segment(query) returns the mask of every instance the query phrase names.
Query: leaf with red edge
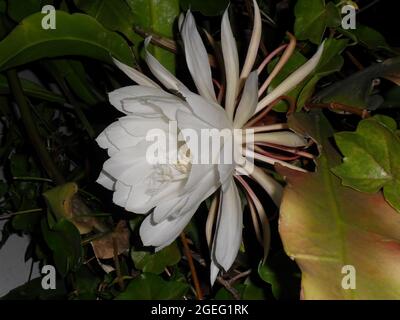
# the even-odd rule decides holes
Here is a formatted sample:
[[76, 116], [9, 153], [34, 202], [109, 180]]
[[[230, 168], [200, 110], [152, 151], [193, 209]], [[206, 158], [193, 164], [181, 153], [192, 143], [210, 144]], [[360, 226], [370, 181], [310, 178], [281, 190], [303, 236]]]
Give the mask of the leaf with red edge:
[[[290, 127], [297, 132], [310, 136], [318, 145], [320, 154], [316, 162], [316, 171], [307, 173], [298, 172], [282, 167], [278, 167], [279, 173], [286, 177], [287, 183], [281, 205], [279, 231], [287, 254], [296, 261], [302, 272], [302, 287], [301, 298], [306, 299], [400, 299], [400, 217], [396, 212], [385, 200], [382, 194], [365, 194], [341, 185], [341, 180], [329, 170], [340, 163], [340, 155], [330, 142], [334, 133], [328, 121], [320, 112], [308, 114], [299, 113], [292, 116], [289, 121]], [[343, 267], [349, 265], [355, 267], [355, 289], [344, 289], [341, 282], [347, 282]]]

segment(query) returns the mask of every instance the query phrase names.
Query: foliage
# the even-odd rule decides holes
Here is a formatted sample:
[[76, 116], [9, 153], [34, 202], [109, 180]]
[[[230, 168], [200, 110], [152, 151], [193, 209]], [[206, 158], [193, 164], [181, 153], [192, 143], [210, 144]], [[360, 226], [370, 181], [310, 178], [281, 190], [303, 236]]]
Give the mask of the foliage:
[[[332, 128], [321, 113], [314, 112], [309, 115], [301, 114], [293, 115], [288, 124], [297, 132], [307, 132], [317, 144], [320, 152], [316, 165], [316, 173], [302, 173], [280, 167], [278, 171], [285, 176], [288, 182], [280, 211], [280, 232], [287, 254], [295, 260], [302, 271], [302, 295], [304, 299], [397, 299], [400, 293], [400, 274], [396, 266], [397, 254], [400, 239], [399, 235], [400, 217], [384, 199], [382, 194], [371, 194], [361, 193], [341, 185], [339, 179], [329, 170], [340, 162], [340, 156], [329, 141], [333, 134]], [[356, 270], [356, 286], [350, 290], [343, 286], [343, 274], [342, 269], [346, 266], [353, 266]], [[368, 125], [380, 124], [375, 120], [366, 120]]]

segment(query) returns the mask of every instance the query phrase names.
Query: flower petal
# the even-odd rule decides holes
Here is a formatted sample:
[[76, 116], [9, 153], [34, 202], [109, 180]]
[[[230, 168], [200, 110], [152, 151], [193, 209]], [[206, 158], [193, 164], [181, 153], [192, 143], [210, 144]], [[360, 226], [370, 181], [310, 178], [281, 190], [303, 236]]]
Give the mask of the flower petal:
[[179, 235], [184, 229], [191, 219], [198, 208], [198, 207], [192, 207], [191, 210], [180, 216], [174, 219], [170, 218], [166, 219], [161, 222], [157, 224], [152, 221], [151, 214], [146, 218], [141, 225], [139, 232], [143, 243], [146, 246], [153, 246], [158, 247], [157, 250], [159, 250], [167, 246], [173, 242]]
[[154, 56], [150, 54], [147, 48], [151, 40], [151, 36], [145, 39], [145, 59], [148, 66], [151, 71], [164, 86], [168, 89], [172, 90], [179, 91], [179, 88], [186, 88], [182, 83], [163, 66], [161, 64]]
[[274, 179], [267, 174], [260, 168], [256, 166], [255, 166], [252, 173], [251, 174], [252, 178], [266, 191], [274, 202], [277, 207], [279, 207], [281, 202], [283, 191], [283, 187]]
[[131, 191], [131, 187], [126, 185], [119, 181], [117, 181], [115, 185], [115, 191], [113, 194], [113, 202], [118, 205], [122, 207], [124, 207], [128, 199], [129, 195]]
[[213, 286], [217, 278], [218, 274], [220, 270], [213, 261], [211, 261], [210, 270], [210, 280], [211, 286]]
[[233, 120], [234, 109], [239, 87], [239, 62], [237, 48], [235, 40], [232, 31], [229, 19], [228, 9], [227, 8], [223, 16], [221, 27], [221, 42], [224, 61], [225, 66], [226, 82], [226, 90], [225, 105], [225, 109], [228, 115], [229, 119]]
[[249, 76], [246, 81], [241, 100], [235, 114], [234, 125], [235, 128], [241, 128], [252, 116], [257, 106], [258, 100], [258, 76], [257, 71], [253, 71]]
[[257, 55], [261, 38], [262, 28], [262, 23], [260, 11], [256, 0], [253, 0], [254, 12], [254, 24], [251, 38], [248, 51], [246, 57], [244, 65], [240, 76], [240, 80], [243, 81], [247, 78], [251, 71], [254, 65]]
[[176, 111], [179, 109], [188, 109], [187, 103], [183, 100], [163, 90], [156, 88], [151, 88], [143, 86], [130, 86], [128, 87], [121, 88], [109, 93], [109, 98], [112, 105], [122, 112], [128, 115], [134, 115], [142, 117], [158, 117], [165, 116], [171, 120], [176, 120]]
[[289, 76], [281, 83], [269, 94], [259, 102], [257, 107], [255, 113], [257, 113], [281, 96], [285, 94], [289, 91], [295, 87], [305, 79], [315, 68], [318, 64], [322, 55], [324, 48], [324, 41], [318, 49], [314, 56], [305, 63], [295, 71]]
[[143, 74], [139, 71], [113, 58], [113, 61], [118, 68], [122, 71], [131, 79], [137, 83], [143, 86], [158, 88], [160, 88], [161, 87], [152, 80]]
[[180, 210], [184, 204], [186, 200], [184, 196], [179, 197], [171, 199], [167, 201], [163, 202], [156, 206], [152, 214], [153, 223], [157, 224], [168, 218], [176, 212]]
[[210, 127], [220, 129], [227, 128], [231, 128], [232, 124], [228, 118], [226, 113], [223, 108], [219, 105], [211, 101], [207, 100], [201, 96], [192, 92], [188, 90], [181, 90], [181, 92], [184, 97], [190, 108], [197, 117], [208, 124]]
[[181, 33], [184, 45], [186, 60], [189, 70], [199, 93], [202, 96], [206, 99], [212, 101], [217, 102], [214, 87], [212, 81], [212, 77], [211, 70], [206, 49], [196, 27], [194, 18], [189, 10], [186, 15], [186, 18], [183, 24]]
[[99, 176], [97, 180], [95, 181], [98, 183], [109, 190], [114, 190], [116, 182], [116, 179], [113, 178], [104, 171], [101, 171]]
[[225, 190], [221, 196], [221, 201], [217, 227], [213, 245], [212, 256], [213, 261], [217, 266], [221, 266], [226, 272], [231, 267], [236, 257], [239, 250], [242, 238], [242, 232], [243, 218], [241, 202], [238, 189], [232, 177], [227, 183], [228, 185], [224, 188]]
[[285, 146], [290, 147], [303, 147], [307, 145], [307, 140], [303, 137], [293, 132], [289, 131], [281, 131], [279, 132], [257, 133], [254, 136], [254, 141], [257, 142], [263, 142], [276, 144]]

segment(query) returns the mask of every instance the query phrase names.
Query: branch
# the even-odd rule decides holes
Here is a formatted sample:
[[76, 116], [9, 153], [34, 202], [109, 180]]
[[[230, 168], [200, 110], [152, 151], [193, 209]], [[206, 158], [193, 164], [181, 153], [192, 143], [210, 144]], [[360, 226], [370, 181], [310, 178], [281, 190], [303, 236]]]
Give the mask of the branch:
[[357, 115], [364, 119], [370, 117], [370, 113], [368, 110], [350, 106], [339, 103], [331, 102], [333, 103], [326, 103], [308, 104], [306, 105], [306, 109], [319, 108], [324, 109], [328, 109], [332, 111], [342, 111]]
[[28, 104], [23, 91], [21, 83], [15, 70], [7, 70], [7, 76], [10, 88], [10, 90], [14, 97], [20, 112], [23, 123], [27, 134], [29, 139], [35, 150], [39, 158], [42, 165], [46, 171], [49, 177], [53, 180], [58, 184], [62, 184], [65, 183], [65, 180], [61, 173], [53, 161], [53, 159], [41, 138], [37, 128], [33, 119], [32, 112]]
[[192, 276], [192, 278], [196, 292], [197, 297], [198, 301], [203, 299], [203, 295], [201, 290], [200, 285], [195, 267], [193, 262], [193, 258], [191, 253], [190, 250], [187, 239], [184, 233], [182, 232], [180, 238], [181, 236], [182, 245], [183, 243], [184, 252], [188, 261]]

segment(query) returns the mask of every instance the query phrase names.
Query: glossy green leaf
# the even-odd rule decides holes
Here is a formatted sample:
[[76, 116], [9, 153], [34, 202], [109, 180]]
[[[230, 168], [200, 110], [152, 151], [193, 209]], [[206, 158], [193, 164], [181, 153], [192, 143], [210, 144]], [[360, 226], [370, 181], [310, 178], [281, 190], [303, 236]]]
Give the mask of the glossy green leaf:
[[176, 264], [181, 260], [181, 255], [178, 247], [175, 241], [174, 243], [159, 251], [153, 254], [149, 252], [143, 251], [131, 251], [131, 256], [136, 268], [145, 272], [153, 273], [158, 274], [162, 273], [167, 266], [171, 266]]
[[[143, 31], [153, 33], [159, 36], [170, 39], [174, 39], [174, 28], [176, 19], [180, 13], [179, 6], [179, 0], [165, 0], [161, 1], [157, 0], [126, 0], [132, 11], [135, 26], [140, 28]], [[174, 74], [175, 72], [175, 54], [172, 53], [158, 46], [150, 46], [149, 49], [161, 64]], [[135, 45], [138, 45], [142, 38], [138, 36]]]
[[318, 92], [315, 97], [316, 102], [328, 103], [333, 102], [341, 103], [355, 107], [362, 108], [366, 108], [373, 110], [379, 107], [383, 102], [382, 98], [374, 93], [373, 80], [377, 78], [390, 77], [397, 78], [400, 74], [400, 58], [396, 57], [377, 64], [372, 65], [348, 77], [341, 81], [337, 82], [326, 88]]
[[277, 300], [290, 299], [299, 299], [300, 283], [300, 273], [295, 263], [286, 256], [284, 252], [278, 252], [269, 256], [267, 262], [263, 264], [261, 260], [258, 269], [258, 274], [262, 280], [271, 285], [272, 293]]
[[180, 0], [181, 6], [183, 10], [188, 10], [200, 12], [204, 15], [209, 16], [214, 16], [222, 14], [229, 4], [229, 0]]
[[120, 32], [126, 36], [130, 41], [134, 42], [135, 36], [134, 29], [134, 19], [133, 14], [130, 8], [125, 0], [74, 0], [75, 5], [81, 10], [93, 17], [102, 24], [106, 28], [111, 30]]
[[[65, 218], [71, 219], [73, 215], [72, 200], [73, 196], [78, 192], [78, 186], [74, 183], [68, 183], [64, 185], [58, 186], [45, 192], [43, 195], [52, 214], [56, 219], [54, 220], [61, 220]], [[52, 227], [51, 222], [49, 227]]]
[[47, 223], [46, 219], [42, 219], [42, 227], [41, 229], [46, 243], [53, 253], [53, 257], [58, 271], [61, 275], [66, 276], [71, 271], [76, 271], [82, 263], [82, 251], [80, 234], [77, 228], [70, 222], [64, 219], [58, 222], [50, 229]]
[[52, 4], [54, 2], [50, 0], [24, 0], [23, 4], [22, 6], [20, 1], [14, 1], [10, 0], [12, 1], [8, 1], [7, 13], [12, 19], [18, 22], [19, 22], [26, 17], [32, 14], [39, 12], [41, 12], [42, 7], [48, 4]]
[[248, 277], [244, 283], [244, 288], [241, 296], [243, 300], [265, 300], [266, 298], [266, 294], [265, 289], [259, 286], [258, 286], [249, 279]]
[[344, 155], [343, 164], [332, 169], [332, 171], [342, 179], [343, 185], [348, 186], [362, 192], [375, 193], [382, 189], [386, 200], [400, 213], [400, 139], [396, 133], [396, 124], [394, 120], [388, 117], [379, 116], [364, 120], [360, 122], [355, 132], [342, 132], [335, 134], [335, 140], [339, 148]]
[[122, 37], [115, 33], [108, 31], [103, 27], [93, 18], [87, 15], [77, 14], [71, 15], [62, 11], [57, 11], [56, 18], [56, 29], [52, 30], [46, 30], [42, 28], [41, 23], [44, 14], [39, 13], [32, 15], [25, 19], [4, 39], [0, 43], [0, 71], [45, 58], [73, 55], [85, 56], [107, 62], [111, 62], [110, 55], [113, 56], [129, 65], [133, 65], [133, 58], [130, 49]]
[[359, 43], [373, 50], [385, 48], [389, 48], [389, 46], [386, 41], [383, 35], [374, 29], [367, 26], [361, 24], [357, 24], [357, 28], [353, 30], [354, 29], [346, 30], [355, 36]]
[[[342, 185], [340, 179], [331, 172], [331, 168], [341, 163], [341, 157], [330, 141], [334, 133], [329, 123], [321, 112], [313, 112], [309, 114], [297, 113], [290, 117], [289, 122], [290, 127], [297, 132], [310, 136], [317, 142], [320, 154], [316, 162], [316, 171], [304, 173], [279, 166], [278, 170], [286, 179], [288, 183], [285, 189], [280, 211], [279, 230], [286, 253], [298, 264], [302, 272], [301, 297], [305, 299], [400, 299], [400, 271], [398, 264], [400, 241], [400, 216], [385, 200], [382, 194], [368, 194], [359, 192]], [[354, 270], [349, 273], [346, 266], [355, 267], [355, 282], [350, 280]]]
[[182, 299], [190, 287], [185, 283], [174, 281], [165, 281], [159, 276], [149, 273], [143, 273], [137, 278], [131, 281], [128, 285], [125, 291], [120, 294], [116, 297], [116, 300], [165, 300]]
[[339, 11], [331, 1], [325, 5], [325, 0], [299, 0], [296, 4], [294, 13], [296, 17], [294, 29], [296, 37], [300, 40], [310, 40], [312, 43], [319, 44], [327, 27], [335, 27], [340, 25], [341, 18]]

